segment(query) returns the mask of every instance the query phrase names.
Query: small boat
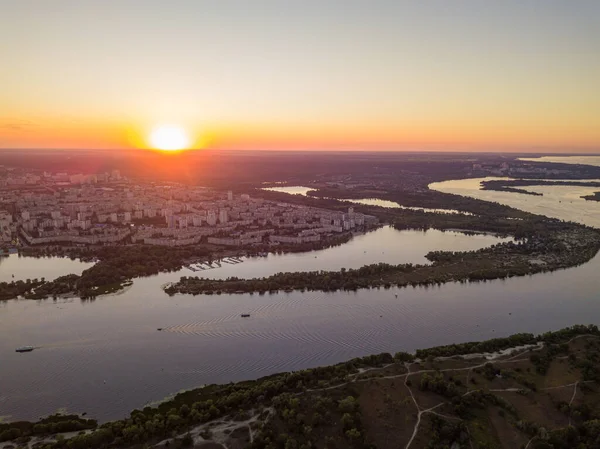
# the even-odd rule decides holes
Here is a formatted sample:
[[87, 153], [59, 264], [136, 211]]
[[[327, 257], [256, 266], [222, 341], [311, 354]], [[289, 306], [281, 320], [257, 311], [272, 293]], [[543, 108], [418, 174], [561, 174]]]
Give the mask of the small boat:
[[36, 349], [32, 346], [23, 346], [18, 348], [14, 351], [21, 353], [34, 351], [32, 350]]
[[162, 328], [157, 328], [157, 331], [162, 331]]
[[243, 313], [245, 314], [241, 314], [241, 317], [250, 317], [250, 314], [248, 313]]

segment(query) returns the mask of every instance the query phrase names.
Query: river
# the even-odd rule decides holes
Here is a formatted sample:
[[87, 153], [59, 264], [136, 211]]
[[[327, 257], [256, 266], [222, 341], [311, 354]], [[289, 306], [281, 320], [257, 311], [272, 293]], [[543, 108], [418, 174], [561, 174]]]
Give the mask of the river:
[[[569, 221], [572, 221], [600, 228], [600, 202], [582, 199], [581, 196], [591, 194], [600, 189], [596, 187], [566, 186], [551, 186], [553, 185], [518, 187], [522, 189], [543, 194], [543, 196], [531, 195], [509, 192], [486, 190], [480, 190], [481, 182], [489, 180], [505, 180], [510, 178], [485, 177], [487, 178], [473, 178], [440, 182], [430, 184], [428, 188], [445, 193], [457, 194], [500, 203], [529, 212]], [[586, 180], [590, 182], [599, 182], [599, 180]]]
[[460, 232], [431, 230], [425, 231], [398, 231], [389, 226], [385, 226], [365, 234], [354, 236], [352, 240], [342, 245], [318, 251], [286, 254], [270, 254], [266, 257], [244, 258], [242, 264], [232, 264], [222, 263], [221, 268], [201, 271], [194, 273], [184, 270], [181, 275], [206, 277], [217, 279], [225, 279], [232, 276], [243, 278], [264, 277], [280, 272], [313, 271], [320, 270], [337, 271], [343, 268], [359, 268], [366, 265], [380, 262], [394, 264], [406, 263], [421, 264], [431, 263], [424, 257], [426, 253], [436, 250], [461, 251], [475, 250], [495, 244], [512, 240], [511, 238], [501, 238], [489, 235], [466, 235]]
[[538, 162], [563, 163], [570, 164], [580, 164], [585, 165], [600, 166], [600, 156], [596, 155], [592, 156], [545, 156], [530, 158], [519, 158], [521, 161]]
[[[378, 289], [328, 293], [323, 292], [197, 296], [183, 295], [167, 296], [159, 287], [184, 275], [196, 275], [187, 270], [135, 280], [132, 287], [120, 294], [102, 297], [90, 302], [75, 298], [55, 301], [8, 301], [0, 304], [0, 414], [12, 419], [32, 419], [62, 409], [73, 412], [83, 412], [102, 421], [123, 417], [130, 411], [179, 391], [205, 384], [244, 380], [279, 372], [335, 363], [373, 353], [407, 351], [439, 345], [505, 336], [518, 332], [541, 332], [579, 323], [600, 323], [599, 279], [600, 255], [581, 267], [525, 277], [470, 284], [451, 283], [436, 287]], [[455, 233], [399, 231], [384, 227], [376, 232], [357, 237], [347, 245], [305, 255], [272, 256], [222, 268], [247, 275], [262, 275], [296, 266], [305, 269], [337, 268], [389, 256], [408, 261], [422, 261], [425, 251], [445, 245], [447, 249], [464, 249], [466, 245], [486, 245], [494, 241], [492, 236], [469, 237]], [[27, 344], [39, 346], [33, 353], [15, 354], [14, 347]], [[594, 220], [593, 214], [578, 210], [578, 221]], [[219, 268], [197, 274], [219, 278]], [[286, 257], [299, 257], [297, 264], [286, 262]], [[574, 201], [573, 208], [591, 205]], [[529, 203], [526, 207], [535, 212], [536, 205]], [[240, 313], [250, 313], [250, 318], [241, 318]], [[325, 254], [339, 254], [330, 260]]]
[[0, 256], [0, 282], [10, 282], [14, 281], [38, 278], [38, 279], [45, 278], [45, 280], [50, 281], [64, 275], [73, 274], [79, 275], [86, 269], [94, 265], [94, 263], [85, 263], [78, 260], [72, 260], [68, 258], [54, 257], [42, 257], [38, 258], [30, 257], [23, 257], [17, 254], [11, 254], [7, 256]]
[[[453, 209], [439, 209], [419, 207], [409, 206], [405, 206], [393, 201], [376, 198], [346, 199], [334, 198], [340, 201], [344, 201], [350, 203], [359, 204], [389, 208], [398, 208], [417, 211], [448, 214], [455, 213], [468, 215], [472, 215], [470, 213]], [[285, 193], [296, 195], [307, 196], [309, 191], [313, 191], [317, 189], [303, 186], [283, 186], [281, 187], [277, 187], [263, 188], [263, 190]]]

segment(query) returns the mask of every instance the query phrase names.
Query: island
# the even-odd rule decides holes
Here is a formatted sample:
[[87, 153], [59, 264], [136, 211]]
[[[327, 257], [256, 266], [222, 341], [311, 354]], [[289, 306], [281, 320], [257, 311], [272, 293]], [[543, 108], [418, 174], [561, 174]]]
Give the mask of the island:
[[[342, 269], [338, 271], [322, 271], [278, 273], [268, 277], [248, 279], [233, 277], [226, 279], [212, 279], [197, 277], [182, 277], [178, 282], [167, 285], [164, 289], [169, 295], [181, 294], [260, 293], [297, 290], [318, 290], [322, 291], [355, 290], [362, 288], [385, 288], [440, 284], [448, 282], [476, 282], [539, 273], [582, 264], [594, 257], [600, 249], [600, 232], [595, 229], [551, 219], [540, 219], [533, 221], [508, 221], [507, 225], [495, 226], [490, 222], [487, 229], [506, 232], [512, 227], [512, 234], [516, 240], [473, 251], [458, 252], [436, 251], [425, 255], [433, 263], [429, 265], [402, 264], [396, 265], [381, 263], [369, 265], [356, 269]], [[397, 229], [407, 229], [406, 223], [396, 223]]]
[[251, 449], [330, 448], [402, 448], [414, 449], [437, 448], [487, 448], [590, 449], [598, 447], [600, 432], [600, 331], [596, 325], [578, 325], [536, 336], [526, 333], [479, 342], [470, 342], [419, 350], [414, 353], [384, 353], [354, 359], [336, 365], [274, 375], [259, 379], [223, 385], [210, 385], [181, 393], [157, 406], [132, 411], [128, 418], [103, 424], [74, 415], [54, 415], [36, 422], [13, 422], [0, 424], [0, 444], [4, 449], [31, 445], [39, 449], [168, 448], [247, 448]]

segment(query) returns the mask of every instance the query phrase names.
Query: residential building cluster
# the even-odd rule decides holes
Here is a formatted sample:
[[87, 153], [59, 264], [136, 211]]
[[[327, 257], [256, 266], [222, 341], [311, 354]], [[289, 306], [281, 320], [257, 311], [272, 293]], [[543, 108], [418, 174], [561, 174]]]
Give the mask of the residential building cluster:
[[572, 170], [566, 169], [560, 169], [544, 167], [540, 167], [539, 165], [522, 163], [512, 166], [505, 162], [500, 163], [473, 163], [472, 168], [473, 174], [503, 176], [532, 176], [536, 177], [543, 176], [549, 176], [568, 175], [572, 173]]
[[[175, 184], [137, 183], [126, 180], [115, 170], [106, 177], [95, 175], [36, 174], [22, 173], [17, 177], [0, 172], [3, 182], [0, 186], [0, 243], [16, 242], [33, 245], [38, 244], [69, 243], [77, 245], [141, 243], [156, 245], [175, 246], [202, 243], [230, 246], [241, 246], [257, 244], [300, 244], [319, 241], [340, 233], [361, 229], [376, 223], [377, 218], [355, 212], [351, 207], [346, 213], [254, 198], [247, 194], [237, 194]], [[16, 184], [15, 179], [32, 179], [39, 177], [38, 183]]]

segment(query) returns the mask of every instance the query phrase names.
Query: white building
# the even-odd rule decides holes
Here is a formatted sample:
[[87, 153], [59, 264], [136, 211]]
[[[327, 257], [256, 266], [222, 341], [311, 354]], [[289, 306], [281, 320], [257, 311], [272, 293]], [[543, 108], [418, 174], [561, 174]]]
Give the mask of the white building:
[[209, 211], [208, 210], [207, 219], [207, 224], [210, 226], [215, 226], [217, 223], [217, 215], [215, 211], [213, 210]]
[[219, 221], [222, 225], [223, 224], [227, 223], [228, 219], [228, 214], [226, 209], [221, 209], [219, 212]]

